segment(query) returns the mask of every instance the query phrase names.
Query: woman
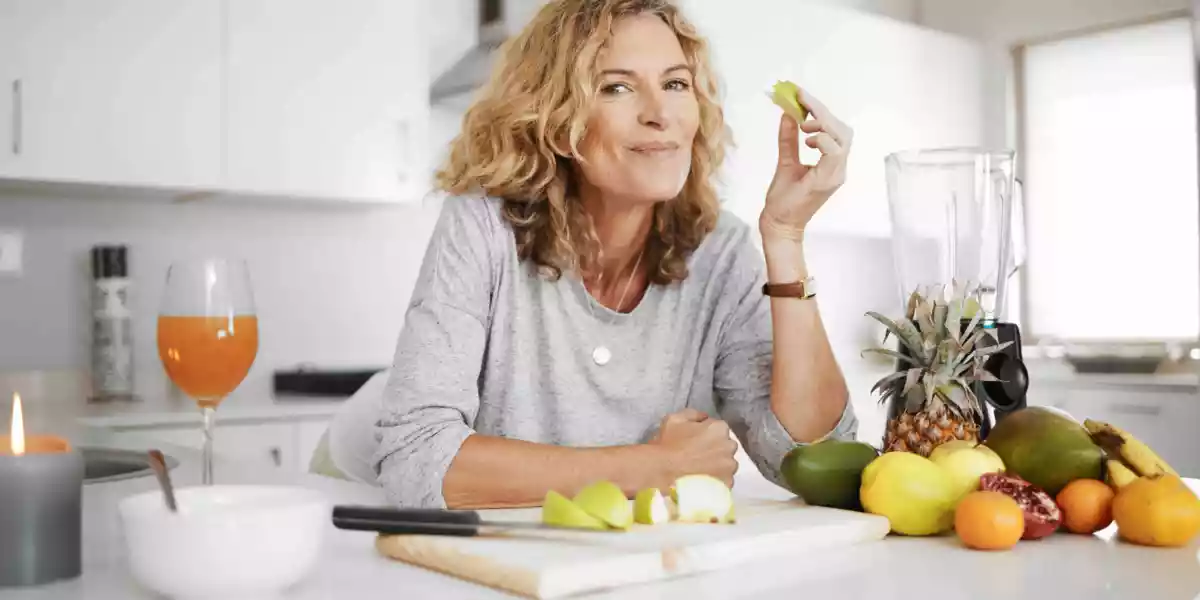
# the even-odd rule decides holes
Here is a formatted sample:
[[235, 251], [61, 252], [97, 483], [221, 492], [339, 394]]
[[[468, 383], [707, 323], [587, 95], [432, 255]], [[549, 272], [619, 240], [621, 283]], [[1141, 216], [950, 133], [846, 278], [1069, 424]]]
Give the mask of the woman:
[[[725, 128], [704, 43], [668, 0], [551, 0], [504, 50], [491, 82], [468, 111], [438, 183], [449, 195], [429, 244], [399, 340], [376, 431], [379, 481], [397, 505], [422, 507], [478, 508], [538, 505], [549, 488], [569, 494], [597, 478], [614, 481], [630, 494], [650, 485], [664, 488], [684, 473], [710, 473], [732, 485], [737, 436], [764, 476], [780, 484], [778, 465], [789, 448], [826, 436], [852, 437], [857, 424], [814, 299], [797, 286], [808, 278], [803, 252], [804, 226], [843, 181], [852, 132], [813, 98], [801, 95], [814, 117], [802, 124], [780, 117], [778, 167], [758, 223], [766, 261], [752, 243], [752, 229], [721, 209], [710, 180], [723, 158]], [[812, 168], [798, 161], [799, 129], [823, 156]]]

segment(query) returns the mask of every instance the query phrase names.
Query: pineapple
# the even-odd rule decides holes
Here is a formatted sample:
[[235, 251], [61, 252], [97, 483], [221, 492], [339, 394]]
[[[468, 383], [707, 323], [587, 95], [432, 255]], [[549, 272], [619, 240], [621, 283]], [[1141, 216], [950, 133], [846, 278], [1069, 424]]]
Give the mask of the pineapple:
[[867, 314], [885, 326], [884, 345], [892, 334], [899, 339], [903, 352], [884, 348], [871, 348], [864, 351], [888, 356], [898, 360], [898, 369], [877, 382], [871, 391], [880, 393], [880, 403], [903, 402], [903, 407], [890, 413], [883, 442], [883, 452], [908, 451], [927, 457], [938, 445], [955, 440], [978, 440], [984, 409], [973, 388], [976, 382], [998, 380], [983, 367], [989, 356], [1005, 348], [1010, 342], [999, 344], [990, 328], [983, 327], [976, 293], [965, 291], [961, 294], [956, 283], [935, 294], [922, 295], [918, 289], [910, 296], [905, 317], [895, 321], [873, 311]]

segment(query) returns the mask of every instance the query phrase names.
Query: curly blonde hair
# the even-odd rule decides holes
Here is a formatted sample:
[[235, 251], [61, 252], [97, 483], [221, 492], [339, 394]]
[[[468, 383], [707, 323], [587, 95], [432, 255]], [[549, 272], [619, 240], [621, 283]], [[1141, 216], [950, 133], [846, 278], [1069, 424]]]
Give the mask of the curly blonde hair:
[[614, 22], [621, 18], [648, 13], [659, 17], [676, 33], [694, 77], [693, 88], [699, 104], [699, 128], [693, 144], [690, 174], [677, 198], [657, 204], [644, 258], [651, 283], [667, 284], [687, 278], [687, 259], [716, 224], [721, 207], [712, 181], [723, 160], [730, 138], [705, 42], [670, 0], [553, 0], [542, 7], [522, 32], [505, 42], [490, 79], [464, 114], [461, 131], [452, 142], [447, 160], [436, 174], [437, 187], [451, 194], [479, 192], [502, 199], [502, 215], [514, 231], [519, 258], [532, 259], [542, 272], [557, 279], [564, 271], [590, 272], [602, 257], [593, 225], [577, 198], [578, 183], [573, 169], [585, 131], [589, 108], [596, 94], [595, 59], [611, 36]]

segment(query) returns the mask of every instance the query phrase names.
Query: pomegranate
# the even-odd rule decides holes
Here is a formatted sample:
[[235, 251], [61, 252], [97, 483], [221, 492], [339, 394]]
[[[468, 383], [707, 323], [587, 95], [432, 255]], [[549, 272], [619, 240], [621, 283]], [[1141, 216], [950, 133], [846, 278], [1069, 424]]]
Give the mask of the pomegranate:
[[1018, 477], [999, 473], [988, 473], [980, 476], [980, 486], [982, 490], [999, 492], [1015, 499], [1024, 513], [1024, 532], [1021, 539], [1034, 540], [1047, 536], [1057, 530], [1062, 520], [1062, 513], [1053, 499], [1042, 489]]

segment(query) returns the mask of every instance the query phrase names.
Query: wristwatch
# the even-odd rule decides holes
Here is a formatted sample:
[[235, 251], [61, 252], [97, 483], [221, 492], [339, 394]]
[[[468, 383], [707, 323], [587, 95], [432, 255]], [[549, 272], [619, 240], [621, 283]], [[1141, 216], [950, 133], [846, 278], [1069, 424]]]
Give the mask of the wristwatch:
[[801, 281], [789, 283], [765, 283], [762, 288], [762, 293], [767, 296], [771, 297], [790, 298], [809, 299], [816, 295], [816, 286], [815, 279], [810, 276]]

